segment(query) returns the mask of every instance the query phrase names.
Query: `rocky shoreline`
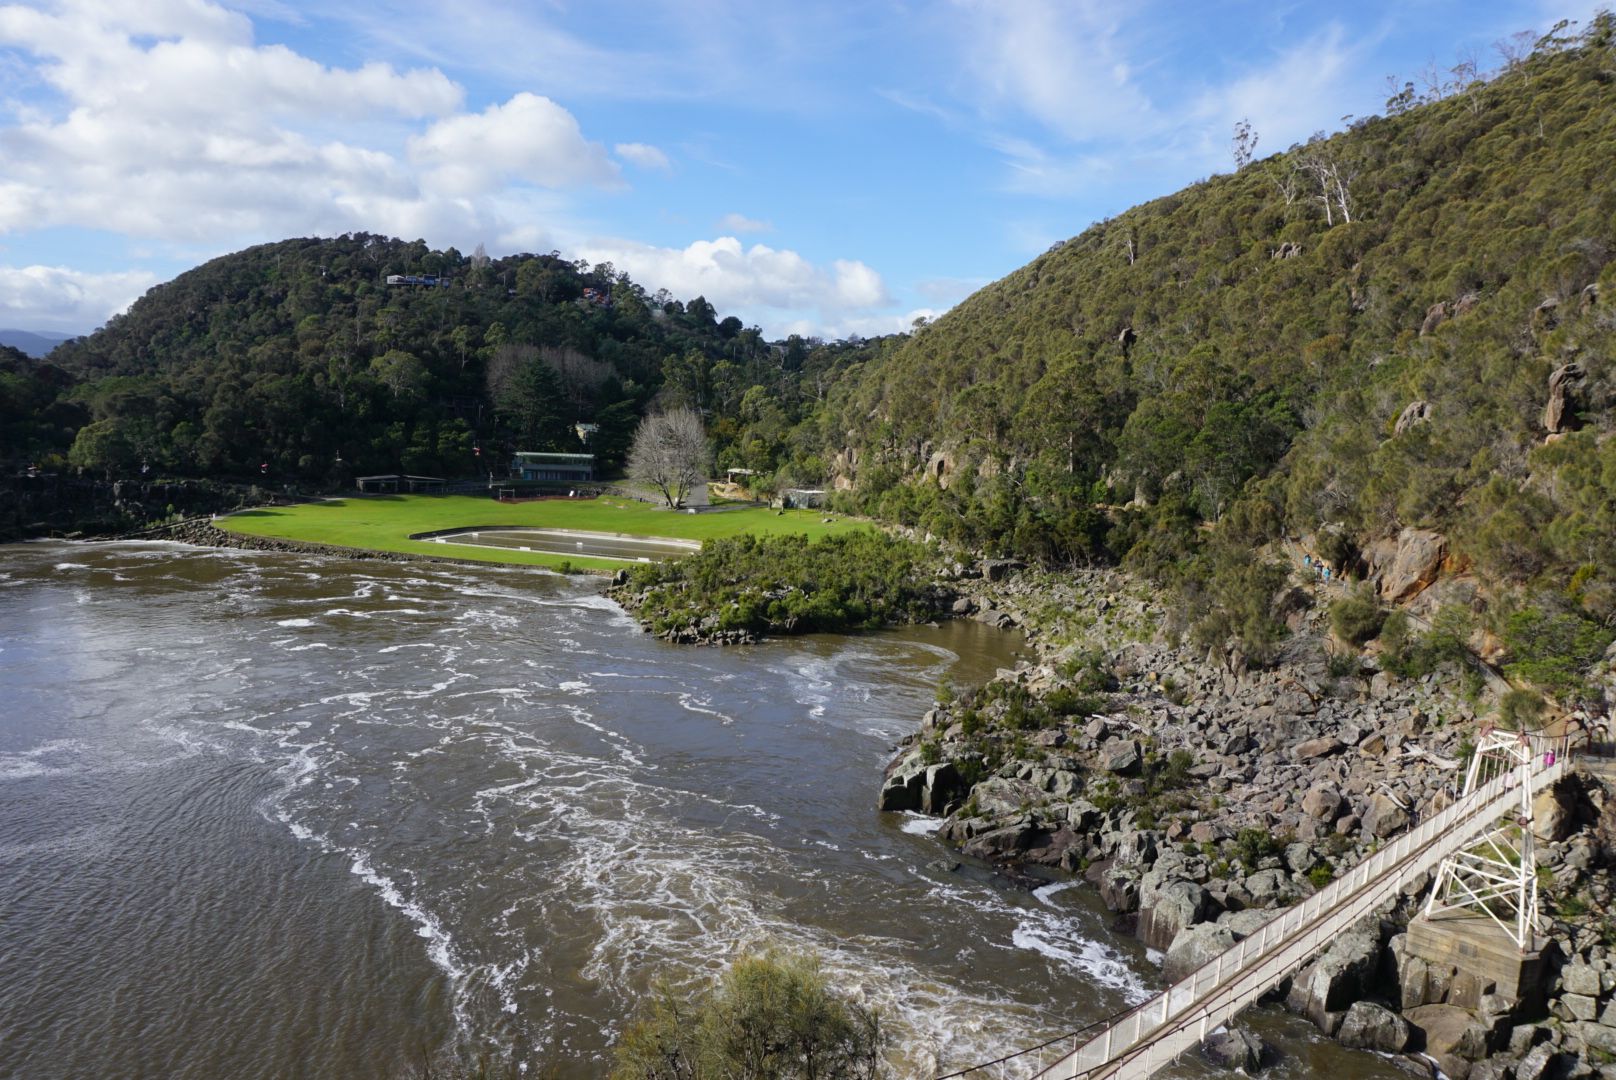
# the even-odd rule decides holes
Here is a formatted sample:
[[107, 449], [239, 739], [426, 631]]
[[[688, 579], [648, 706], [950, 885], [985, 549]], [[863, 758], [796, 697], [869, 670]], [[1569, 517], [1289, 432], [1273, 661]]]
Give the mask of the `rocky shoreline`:
[[[1166, 642], [1165, 615], [1145, 588], [1115, 573], [1050, 576], [1006, 570], [958, 581], [953, 614], [1024, 629], [1041, 654], [979, 688], [946, 689], [885, 770], [878, 806], [940, 817], [937, 838], [1012, 878], [1067, 873], [1092, 882], [1124, 931], [1162, 953], [1164, 981], [1172, 982], [1247, 936], [1460, 795], [1479, 718], [1491, 708], [1474, 673], [1449, 660], [1417, 680], [1400, 679], [1329, 634], [1326, 587], [1301, 577], [1281, 602], [1292, 633], [1270, 668], [1238, 671]], [[1512, 999], [1463, 969], [1428, 962], [1408, 950], [1407, 926], [1430, 890], [1428, 875], [1353, 929], [1273, 995], [1344, 1045], [1388, 1054], [1419, 1075], [1484, 1080], [1616, 1075], [1616, 913], [1608, 867], [1616, 864], [1616, 794], [1600, 775], [1580, 769], [1537, 802], [1539, 890], [1551, 923], [1542, 987]], [[1254, 1070], [1262, 1064], [1260, 1041], [1235, 1027], [1204, 1049], [1212, 1059]]]

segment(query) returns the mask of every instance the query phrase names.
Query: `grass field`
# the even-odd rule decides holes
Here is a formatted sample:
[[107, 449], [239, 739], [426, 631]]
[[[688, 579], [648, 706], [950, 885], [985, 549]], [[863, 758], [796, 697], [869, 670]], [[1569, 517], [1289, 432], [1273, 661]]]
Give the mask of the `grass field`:
[[557, 500], [502, 504], [485, 497], [458, 495], [399, 495], [341, 499], [295, 506], [244, 511], [216, 522], [220, 528], [249, 535], [387, 551], [446, 556], [486, 562], [554, 566], [565, 560], [585, 568], [613, 568], [633, 563], [610, 559], [449, 545], [406, 539], [410, 534], [465, 527], [546, 527], [704, 540], [741, 534], [806, 534], [811, 538], [870, 526], [841, 518], [824, 524], [822, 512], [744, 509], [696, 514], [677, 513], [619, 499]]

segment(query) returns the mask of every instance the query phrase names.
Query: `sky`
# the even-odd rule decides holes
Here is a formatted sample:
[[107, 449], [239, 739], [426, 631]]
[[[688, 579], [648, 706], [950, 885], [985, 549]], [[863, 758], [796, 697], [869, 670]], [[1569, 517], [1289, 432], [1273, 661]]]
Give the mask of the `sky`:
[[68, 334], [89, 332], [151, 287], [207, 259], [271, 239], [365, 231], [497, 254], [554, 251], [624, 270], [648, 289], [706, 299], [768, 335], [871, 336], [909, 328], [1097, 221], [1232, 166], [1230, 134], [1243, 119], [1259, 134], [1258, 157], [1384, 109], [1389, 75], [1403, 82], [1470, 49], [1488, 68], [1495, 40], [1593, 13], [1593, 0], [1358, 0], [1352, 4], [1273, 0], [1012, 0], [824, 3], [711, 0], [582, 4], [556, 0], [67, 0], [0, 4], [0, 326]]

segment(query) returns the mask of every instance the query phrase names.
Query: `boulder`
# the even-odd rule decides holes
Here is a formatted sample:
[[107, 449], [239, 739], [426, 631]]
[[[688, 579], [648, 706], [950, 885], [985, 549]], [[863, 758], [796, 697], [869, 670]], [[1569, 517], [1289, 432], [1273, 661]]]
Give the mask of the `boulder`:
[[971, 789], [970, 796], [984, 814], [1002, 817], [1019, 815], [1029, 806], [1044, 800], [1047, 793], [1024, 780], [993, 777], [976, 785]]
[[898, 772], [889, 777], [881, 789], [878, 799], [878, 810], [883, 811], [918, 811], [921, 807], [921, 802], [925, 781], [924, 769], [912, 768], [906, 771]]
[[1488, 1055], [1488, 1030], [1476, 1020], [1472, 1013], [1456, 1006], [1444, 1004], [1421, 1005], [1406, 1011], [1405, 1018], [1423, 1033], [1425, 1054], [1438, 1058], [1449, 1055], [1468, 1060], [1475, 1060]]
[[1379, 967], [1381, 949], [1377, 929], [1365, 927], [1351, 930], [1336, 939], [1326, 952], [1294, 978], [1286, 1002], [1291, 1011], [1307, 1016], [1317, 1027], [1329, 1033], [1333, 1022], [1326, 1014], [1341, 1013], [1363, 997]]
[[1330, 823], [1336, 820], [1342, 807], [1342, 798], [1335, 790], [1324, 786], [1316, 786], [1305, 795], [1301, 804], [1304, 812], [1321, 822]]
[[1313, 849], [1306, 843], [1296, 842], [1285, 847], [1283, 857], [1286, 867], [1293, 873], [1305, 873], [1312, 868], [1317, 860]]
[[1293, 748], [1293, 753], [1297, 760], [1305, 761], [1327, 756], [1344, 749], [1344, 745], [1340, 740], [1333, 737], [1325, 737], [1302, 742]]
[[1409, 822], [1408, 814], [1397, 802], [1388, 795], [1382, 792], [1374, 794], [1363, 822], [1363, 828], [1374, 836], [1384, 839], [1406, 827]]
[[1504, 1058], [1488, 1058], [1474, 1064], [1470, 1069], [1466, 1080], [1513, 1080], [1516, 1061]]
[[1573, 814], [1556, 787], [1544, 791], [1537, 796], [1533, 805], [1533, 833], [1540, 840], [1558, 842], [1569, 836], [1575, 824]]
[[1213, 1064], [1225, 1068], [1238, 1069], [1251, 1073], [1261, 1069], [1265, 1046], [1259, 1038], [1239, 1026], [1231, 1026], [1206, 1037], [1202, 1044], [1203, 1055]]
[[964, 784], [953, 762], [944, 762], [925, 768], [919, 809], [927, 815], [944, 816], [963, 801]]
[[967, 841], [960, 849], [962, 853], [977, 858], [992, 861], [1014, 857], [1032, 844], [1035, 831], [1029, 825], [1017, 824], [983, 833]]
[[1411, 427], [1429, 420], [1431, 416], [1431, 407], [1429, 403], [1421, 399], [1410, 403], [1400, 414], [1394, 425], [1393, 432], [1394, 437], [1401, 435]]
[[1515, 1080], [1545, 1080], [1559, 1075], [1560, 1071], [1558, 1067], [1560, 1055], [1556, 1047], [1551, 1043], [1544, 1043], [1533, 1048], [1527, 1052], [1515, 1069]]
[[1130, 867], [1112, 867], [1103, 874], [1099, 882], [1100, 895], [1107, 908], [1114, 913], [1127, 913], [1137, 910], [1139, 902], [1139, 873]]
[[1262, 927], [1274, 917], [1272, 913], [1254, 909], [1225, 912], [1217, 918], [1217, 925], [1228, 929], [1236, 942], [1240, 941], [1260, 931]]
[[1216, 903], [1201, 885], [1184, 878], [1174, 878], [1147, 892], [1142, 890], [1140, 900], [1141, 910], [1138, 935], [1147, 946], [1165, 951], [1183, 928], [1213, 919], [1218, 912]]
[[1251, 907], [1266, 907], [1271, 904], [1277, 904], [1288, 896], [1292, 888], [1292, 884], [1286, 872], [1276, 869], [1270, 869], [1250, 875], [1245, 881], [1245, 888], [1251, 899]]
[[1562, 988], [1566, 993], [1597, 997], [1601, 992], [1601, 973], [1586, 962], [1582, 954], [1575, 954], [1572, 963], [1561, 969]]
[[1549, 395], [1542, 418], [1542, 426], [1550, 433], [1558, 433], [1573, 429], [1575, 422], [1575, 389], [1586, 374], [1579, 364], [1572, 362], [1556, 368], [1549, 377], [1548, 386]]
[[[1446, 537], [1434, 531], [1405, 528], [1398, 535], [1395, 547], [1389, 553], [1389, 559], [1372, 567], [1371, 580], [1376, 582], [1380, 596], [1394, 603], [1410, 599], [1436, 580], [1447, 553]], [[1378, 546], [1374, 551], [1374, 558], [1383, 558], [1388, 552]]]
[[1116, 774], [1126, 774], [1137, 770], [1141, 760], [1139, 744], [1137, 740], [1129, 739], [1119, 739], [1108, 743], [1101, 749], [1100, 764], [1103, 769]]
[[1337, 1038], [1347, 1048], [1370, 1050], [1385, 1053], [1401, 1053], [1407, 1048], [1412, 1034], [1410, 1024], [1403, 1017], [1380, 1005], [1367, 1001], [1358, 1001], [1351, 1006], [1343, 1020]]
[[1210, 923], [1201, 923], [1184, 928], [1176, 935], [1166, 953], [1163, 965], [1163, 977], [1170, 984], [1178, 981], [1234, 946], [1236, 939], [1228, 927]]

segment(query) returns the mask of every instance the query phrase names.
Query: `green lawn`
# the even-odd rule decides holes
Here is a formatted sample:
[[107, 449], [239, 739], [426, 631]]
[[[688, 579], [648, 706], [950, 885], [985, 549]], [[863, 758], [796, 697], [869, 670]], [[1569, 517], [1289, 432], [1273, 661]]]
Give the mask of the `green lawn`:
[[219, 527], [244, 534], [378, 550], [446, 556], [487, 562], [553, 566], [565, 560], [582, 567], [611, 568], [634, 564], [611, 559], [448, 545], [406, 539], [409, 534], [464, 527], [549, 527], [704, 540], [748, 532], [762, 534], [799, 533], [814, 538], [869, 525], [842, 518], [823, 524], [821, 512], [748, 509], [696, 514], [676, 513], [618, 499], [537, 502], [502, 504], [488, 498], [463, 495], [404, 495], [351, 498], [287, 507], [244, 511], [217, 522]]

